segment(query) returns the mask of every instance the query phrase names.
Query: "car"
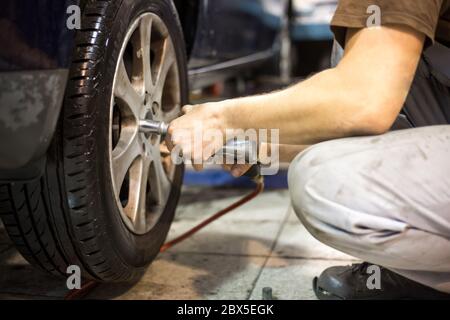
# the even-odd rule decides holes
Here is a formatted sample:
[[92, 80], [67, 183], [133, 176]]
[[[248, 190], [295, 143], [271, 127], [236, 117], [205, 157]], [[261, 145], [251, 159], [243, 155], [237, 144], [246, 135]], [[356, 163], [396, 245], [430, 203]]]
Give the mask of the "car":
[[292, 5], [291, 35], [292, 41], [333, 41], [333, 35], [330, 28], [330, 23], [337, 7], [338, 1], [336, 0], [293, 0]]
[[179, 116], [181, 107], [188, 103], [189, 92], [246, 73], [256, 73], [280, 60], [290, 4], [288, 0], [82, 0], [78, 1], [56, 0], [4, 0], [0, 17], [0, 185], [0, 216], [10, 238], [22, 255], [33, 265], [56, 276], [66, 276], [68, 266], [79, 266], [84, 278], [105, 282], [130, 281], [140, 276], [155, 258], [165, 240], [177, 206], [183, 179], [183, 165], [173, 165], [163, 139], [140, 131], [140, 121], [147, 119], [170, 121]]

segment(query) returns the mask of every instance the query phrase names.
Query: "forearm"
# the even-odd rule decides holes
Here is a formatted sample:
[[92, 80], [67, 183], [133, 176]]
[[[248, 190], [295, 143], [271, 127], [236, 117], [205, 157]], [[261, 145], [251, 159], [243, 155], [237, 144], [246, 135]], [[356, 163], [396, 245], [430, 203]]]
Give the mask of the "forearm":
[[270, 129], [274, 128], [280, 130], [280, 143], [301, 145], [317, 143], [324, 140], [368, 133], [367, 128], [361, 119], [365, 118], [366, 109], [361, 107], [367, 102], [365, 97], [353, 88], [351, 81], [345, 81], [339, 69], [331, 69], [320, 73], [311, 78], [284, 90], [263, 95], [229, 100], [224, 103], [226, 121], [228, 128], [243, 129], [255, 128], [260, 129]]
[[[289, 163], [300, 153], [306, 149], [309, 145], [296, 145], [278, 144], [276, 145], [278, 156], [278, 162], [282, 163]], [[269, 143], [261, 143], [259, 147], [259, 151], [258, 156], [259, 161], [264, 164], [268, 164], [272, 162], [273, 158], [271, 157], [272, 153], [273, 145]]]
[[280, 129], [280, 143], [301, 145], [312, 144], [326, 140], [350, 136], [377, 134], [385, 132], [390, 128], [401, 109], [408, 93], [423, 48], [424, 36], [410, 29], [402, 27], [388, 28], [384, 27], [374, 31], [369, 29], [349, 31], [347, 35], [346, 55], [337, 67], [317, 74], [309, 79], [284, 90], [260, 96], [225, 101], [223, 116], [227, 127], [232, 128]]
[[[186, 131], [193, 132], [199, 129], [201, 134], [220, 131], [222, 140], [218, 143], [225, 143], [227, 129], [279, 129], [279, 140], [268, 140], [272, 143], [290, 145], [308, 145], [327, 140], [350, 136], [380, 134], [388, 131], [394, 122], [404, 103], [412, 82], [423, 47], [424, 35], [405, 27], [396, 26], [374, 29], [348, 30], [345, 56], [336, 68], [324, 71], [287, 89], [263, 95], [192, 106], [185, 106], [183, 110], [185, 115], [174, 120], [169, 127], [169, 133], [175, 145], [179, 144], [186, 155], [199, 148], [190, 141], [185, 141]], [[210, 148], [207, 153], [199, 152], [195, 158], [209, 158], [214, 150]], [[210, 145], [210, 139], [205, 139], [200, 146], [204, 147]]]

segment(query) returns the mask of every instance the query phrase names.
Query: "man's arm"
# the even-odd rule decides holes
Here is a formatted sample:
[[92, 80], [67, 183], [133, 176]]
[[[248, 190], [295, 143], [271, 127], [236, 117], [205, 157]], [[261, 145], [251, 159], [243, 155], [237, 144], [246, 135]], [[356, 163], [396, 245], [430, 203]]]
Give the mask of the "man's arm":
[[[280, 129], [280, 143], [285, 144], [306, 145], [337, 138], [359, 135], [381, 134], [389, 130], [401, 109], [408, 93], [423, 49], [424, 35], [407, 27], [396, 26], [354, 30], [350, 29], [347, 34], [347, 43], [344, 57], [336, 68], [324, 71], [302, 82], [280, 91], [262, 95], [186, 107], [186, 115], [173, 121], [168, 132], [176, 135], [177, 129], [194, 129], [196, 121], [201, 121], [205, 130], [211, 128], [224, 130], [228, 129]], [[188, 153], [192, 153], [192, 145], [180, 145]], [[175, 138], [174, 143], [179, 143]]]

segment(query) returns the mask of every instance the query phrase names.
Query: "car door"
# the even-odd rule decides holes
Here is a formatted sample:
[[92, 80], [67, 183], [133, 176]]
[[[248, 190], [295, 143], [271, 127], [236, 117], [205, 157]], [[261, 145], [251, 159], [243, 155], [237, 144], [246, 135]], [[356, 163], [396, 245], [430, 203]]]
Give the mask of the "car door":
[[288, 0], [200, 0], [198, 26], [195, 43], [191, 56], [189, 68], [193, 69], [210, 66], [269, 51], [273, 48], [282, 25], [284, 14], [287, 9]]

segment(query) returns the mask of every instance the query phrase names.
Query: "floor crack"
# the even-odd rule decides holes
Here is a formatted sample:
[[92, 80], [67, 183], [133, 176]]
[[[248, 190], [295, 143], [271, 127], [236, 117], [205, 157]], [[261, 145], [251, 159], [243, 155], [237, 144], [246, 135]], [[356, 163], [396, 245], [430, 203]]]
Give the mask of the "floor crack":
[[256, 285], [264, 270], [269, 260], [272, 256], [273, 252], [275, 249], [282, 232], [286, 225], [290, 215], [291, 209], [289, 208], [286, 213], [284, 218], [276, 234], [275, 240], [274, 241], [271, 247], [268, 255], [266, 256], [264, 261], [255, 279], [252, 284], [252, 288], [249, 292], [248, 297], [247, 295], [246, 300], [249, 300], [255, 291]]

